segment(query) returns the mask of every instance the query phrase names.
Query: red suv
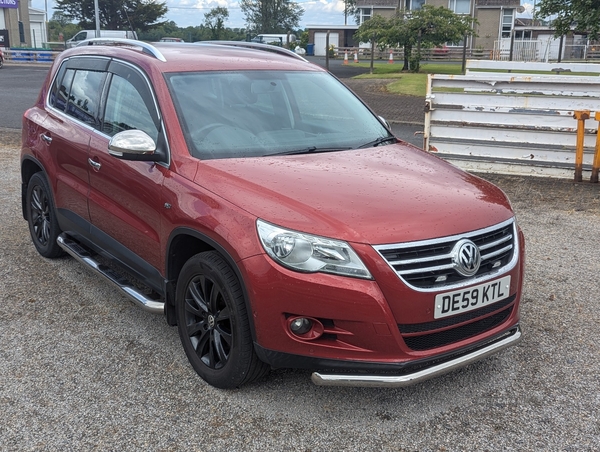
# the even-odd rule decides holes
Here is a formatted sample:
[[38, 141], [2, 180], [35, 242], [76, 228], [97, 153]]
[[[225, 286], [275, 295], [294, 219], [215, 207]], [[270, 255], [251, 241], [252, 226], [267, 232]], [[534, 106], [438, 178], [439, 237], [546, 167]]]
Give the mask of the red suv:
[[22, 155], [22, 205], [34, 245], [43, 257], [54, 258], [66, 252], [117, 285], [126, 296], [147, 310], [165, 314], [169, 325], [177, 325], [184, 349], [194, 370], [211, 385], [229, 389], [264, 376], [270, 367], [313, 369], [313, 382], [322, 385], [403, 386], [455, 369], [516, 343], [520, 339], [519, 312], [523, 274], [524, 241], [507, 198], [498, 188], [394, 137], [384, 122], [328, 72], [284, 49], [252, 43], [148, 44], [134, 41], [98, 39], [62, 53], [52, 67], [35, 106], [24, 114]]

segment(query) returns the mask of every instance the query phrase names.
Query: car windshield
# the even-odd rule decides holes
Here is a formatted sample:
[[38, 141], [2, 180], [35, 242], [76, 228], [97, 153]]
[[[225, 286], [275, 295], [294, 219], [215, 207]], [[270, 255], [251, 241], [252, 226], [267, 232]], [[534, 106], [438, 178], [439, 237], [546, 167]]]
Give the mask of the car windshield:
[[310, 71], [245, 71], [241, 72], [192, 72], [168, 74], [166, 77], [191, 154], [200, 159], [218, 159], [335, 151], [361, 148], [367, 146], [388, 144], [395, 140], [377, 118], [340, 82], [328, 74]]

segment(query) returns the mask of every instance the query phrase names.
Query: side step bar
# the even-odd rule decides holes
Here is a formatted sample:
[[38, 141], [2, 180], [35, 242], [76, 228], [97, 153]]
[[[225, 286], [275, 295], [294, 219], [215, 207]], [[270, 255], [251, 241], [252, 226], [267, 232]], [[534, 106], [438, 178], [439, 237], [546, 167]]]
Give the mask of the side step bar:
[[101, 275], [120, 289], [122, 293], [137, 305], [146, 311], [157, 314], [164, 314], [164, 302], [155, 300], [142, 293], [127, 280], [108, 267], [97, 262], [88, 251], [68, 235], [64, 233], [57, 238], [58, 245], [66, 252], [78, 261], [97, 274]]

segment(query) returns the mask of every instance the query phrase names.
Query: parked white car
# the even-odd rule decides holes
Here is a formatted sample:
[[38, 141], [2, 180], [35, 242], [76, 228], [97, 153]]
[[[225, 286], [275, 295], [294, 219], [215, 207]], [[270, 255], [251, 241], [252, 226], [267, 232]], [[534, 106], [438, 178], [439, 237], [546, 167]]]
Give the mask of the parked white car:
[[[137, 35], [135, 31], [119, 30], [100, 30], [100, 36], [97, 37], [106, 38], [114, 38], [133, 39], [137, 40]], [[96, 30], [83, 30], [78, 33], [72, 38], [66, 41], [66, 48], [74, 47], [81, 42], [89, 39], [96, 38]]]

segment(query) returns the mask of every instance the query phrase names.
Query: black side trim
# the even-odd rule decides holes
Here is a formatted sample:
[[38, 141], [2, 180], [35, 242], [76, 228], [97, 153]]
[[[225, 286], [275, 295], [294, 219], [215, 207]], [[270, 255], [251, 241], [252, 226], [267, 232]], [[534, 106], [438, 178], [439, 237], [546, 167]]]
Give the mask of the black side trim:
[[518, 323], [509, 329], [490, 338], [468, 347], [455, 351], [430, 358], [400, 363], [387, 363], [365, 362], [333, 360], [296, 355], [265, 349], [255, 342], [254, 346], [259, 359], [275, 368], [288, 368], [307, 369], [317, 371], [373, 372], [382, 374], [391, 373], [398, 375], [412, 373], [468, 354], [483, 348], [491, 344], [513, 335], [518, 331]]
[[170, 277], [171, 273], [171, 264], [170, 260], [172, 243], [174, 239], [181, 235], [189, 235], [205, 243], [217, 251], [225, 259], [236, 275], [242, 289], [248, 315], [249, 324], [253, 341], [256, 341], [256, 332], [253, 317], [253, 311], [250, 303], [246, 284], [238, 267], [237, 263], [224, 247], [218, 242], [196, 230], [185, 227], [179, 227], [172, 231], [168, 241], [166, 259], [166, 269], [168, 279], [167, 284], [171, 284], [175, 285], [177, 281], [171, 281]]
[[481, 319], [455, 328], [434, 333], [415, 336], [403, 336], [403, 339], [407, 346], [413, 350], [427, 350], [439, 347], [473, 337], [491, 329], [504, 322], [510, 315], [512, 311], [512, 305], [502, 311], [487, 317]]
[[136, 279], [159, 294], [162, 298], [166, 296], [166, 282], [160, 272], [139, 256], [93, 225], [83, 218], [66, 209], [57, 209], [57, 217], [62, 231], [68, 234], [88, 248], [120, 267]]
[[[20, 165], [21, 177], [21, 203], [23, 218], [27, 221], [26, 197], [28, 184], [31, 177], [37, 172], [42, 171], [47, 181], [48, 179], [47, 174], [41, 162], [32, 155], [29, 154], [24, 156], [22, 161]], [[34, 165], [39, 169], [35, 171], [25, 171], [25, 167], [30, 165]], [[52, 199], [55, 199], [53, 192], [52, 194]]]

